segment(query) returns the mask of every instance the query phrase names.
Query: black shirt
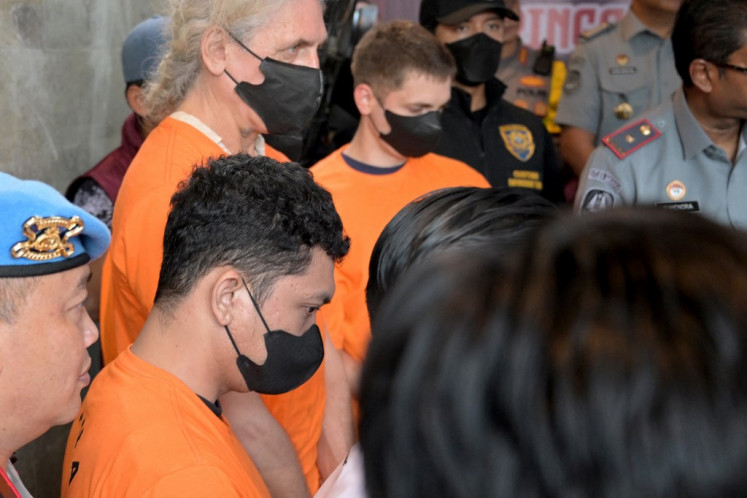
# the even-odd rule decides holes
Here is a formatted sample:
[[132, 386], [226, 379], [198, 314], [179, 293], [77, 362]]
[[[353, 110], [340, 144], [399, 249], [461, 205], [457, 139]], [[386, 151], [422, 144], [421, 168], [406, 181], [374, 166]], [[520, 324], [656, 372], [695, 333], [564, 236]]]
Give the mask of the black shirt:
[[552, 139], [539, 117], [502, 99], [506, 86], [496, 78], [487, 83], [485, 88], [487, 104], [485, 108], [473, 113], [470, 109], [471, 99], [470, 94], [452, 86], [452, 96], [443, 113], [442, 122], [444, 133], [435, 152], [465, 162], [484, 175], [492, 187], [519, 187], [533, 189], [550, 201], [563, 203], [564, 197], [559, 174], [557, 158]]

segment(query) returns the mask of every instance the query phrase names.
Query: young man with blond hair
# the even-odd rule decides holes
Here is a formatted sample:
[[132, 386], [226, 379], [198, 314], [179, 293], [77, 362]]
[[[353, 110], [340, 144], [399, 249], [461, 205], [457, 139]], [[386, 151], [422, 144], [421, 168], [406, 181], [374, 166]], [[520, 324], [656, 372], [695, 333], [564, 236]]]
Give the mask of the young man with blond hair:
[[312, 167], [315, 180], [331, 192], [347, 234], [351, 237], [351, 253], [335, 270], [336, 296], [321, 314], [321, 325], [328, 329], [336, 347], [342, 350], [351, 390], [356, 391], [358, 369], [365, 354], [371, 331], [364, 297], [370, 256], [376, 240], [386, 224], [405, 205], [421, 195], [440, 188], [459, 186], [489, 186], [484, 177], [462, 162], [432, 153], [441, 137], [441, 111], [449, 100], [455, 67], [451, 55], [428, 30], [408, 21], [395, 21], [377, 25], [361, 39], [353, 55], [351, 67], [354, 81], [353, 98], [362, 117], [352, 141]]

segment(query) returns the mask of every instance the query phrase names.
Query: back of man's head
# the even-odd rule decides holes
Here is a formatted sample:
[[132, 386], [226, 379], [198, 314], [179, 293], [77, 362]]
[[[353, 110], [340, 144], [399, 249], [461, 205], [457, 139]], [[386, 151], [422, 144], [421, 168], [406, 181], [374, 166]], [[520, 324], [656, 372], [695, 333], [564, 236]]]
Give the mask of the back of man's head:
[[411, 75], [424, 75], [440, 81], [451, 79], [456, 71], [453, 58], [448, 50], [427, 30], [410, 21], [391, 21], [376, 25], [365, 34], [357, 45], [352, 58], [351, 67], [355, 86], [365, 83], [371, 86], [379, 99], [385, 98], [388, 93], [401, 87], [407, 77]]
[[525, 189], [511, 188], [500, 188], [454, 187], [433, 192], [413, 201], [400, 210], [386, 226], [378, 238], [371, 255], [366, 293], [366, 300], [370, 317], [374, 320], [381, 301], [400, 276], [410, 267], [443, 252], [460, 249], [485, 250], [495, 254], [507, 254], [517, 246], [534, 230], [554, 217], [557, 211], [554, 205], [539, 195]]
[[295, 163], [281, 163], [269, 158], [239, 154], [209, 160], [206, 166], [198, 167], [172, 198], [170, 212], [164, 234], [163, 259], [155, 301], [157, 306], [168, 308], [190, 293], [197, 281], [213, 268], [225, 265], [234, 267], [247, 277], [260, 303], [267, 296], [277, 278], [302, 273], [309, 265], [314, 247], [322, 248], [334, 261], [343, 258], [349, 247], [349, 239], [343, 235], [341, 219], [336, 211], [330, 194], [314, 182], [309, 171]]
[[[691, 63], [697, 59], [703, 59], [708, 62], [717, 65], [729, 63], [729, 56], [747, 44], [747, 3], [743, 0], [684, 0], [678, 12], [671, 38], [674, 51], [675, 65], [685, 87], [693, 87], [693, 82], [690, 72]], [[723, 67], [718, 70], [724, 72]]]
[[509, 260], [458, 253], [433, 260], [402, 278], [382, 303], [362, 373], [360, 430], [369, 496], [557, 496], [595, 497], [600, 496], [731, 496], [743, 494], [747, 461], [747, 254], [744, 235], [702, 218], [668, 210], [609, 211], [590, 217], [561, 219], [537, 230]]

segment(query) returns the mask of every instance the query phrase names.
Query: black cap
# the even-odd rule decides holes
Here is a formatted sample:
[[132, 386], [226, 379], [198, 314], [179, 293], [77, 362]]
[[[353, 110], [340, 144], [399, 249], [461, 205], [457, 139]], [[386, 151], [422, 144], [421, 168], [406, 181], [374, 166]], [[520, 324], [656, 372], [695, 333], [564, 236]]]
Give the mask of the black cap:
[[481, 1], [459, 0], [422, 0], [420, 7], [420, 24], [429, 30], [434, 31], [437, 24], [455, 25], [465, 21], [474, 15], [486, 10], [495, 10], [500, 16], [505, 17], [518, 21], [519, 19], [518, 15], [506, 6], [503, 0], [485, 0]]

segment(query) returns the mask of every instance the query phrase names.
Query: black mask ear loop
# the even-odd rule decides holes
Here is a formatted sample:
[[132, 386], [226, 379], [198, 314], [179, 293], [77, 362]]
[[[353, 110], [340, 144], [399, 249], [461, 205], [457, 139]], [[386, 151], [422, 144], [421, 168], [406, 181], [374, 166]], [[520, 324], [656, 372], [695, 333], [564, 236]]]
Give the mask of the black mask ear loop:
[[257, 302], [250, 291], [243, 277], [241, 277], [243, 283], [252, 302], [265, 328], [267, 332], [270, 332], [270, 328], [265, 320]]
[[[237, 354], [236, 364], [246, 383], [249, 390], [253, 390], [249, 383], [249, 379], [258, 374], [256, 367], [251, 360], [240, 352], [227, 324], [223, 326]], [[269, 333], [269, 328], [259, 308], [257, 303], [249, 290], [245, 281], [242, 276], [242, 281], [254, 306], [258, 313], [265, 328]]]
[[[228, 30], [225, 30], [231, 38], [245, 50], [256, 58], [261, 62], [265, 60], [259, 56], [250, 49]], [[224, 68], [224, 73], [233, 81], [235, 85], [239, 85], [239, 82]]]

